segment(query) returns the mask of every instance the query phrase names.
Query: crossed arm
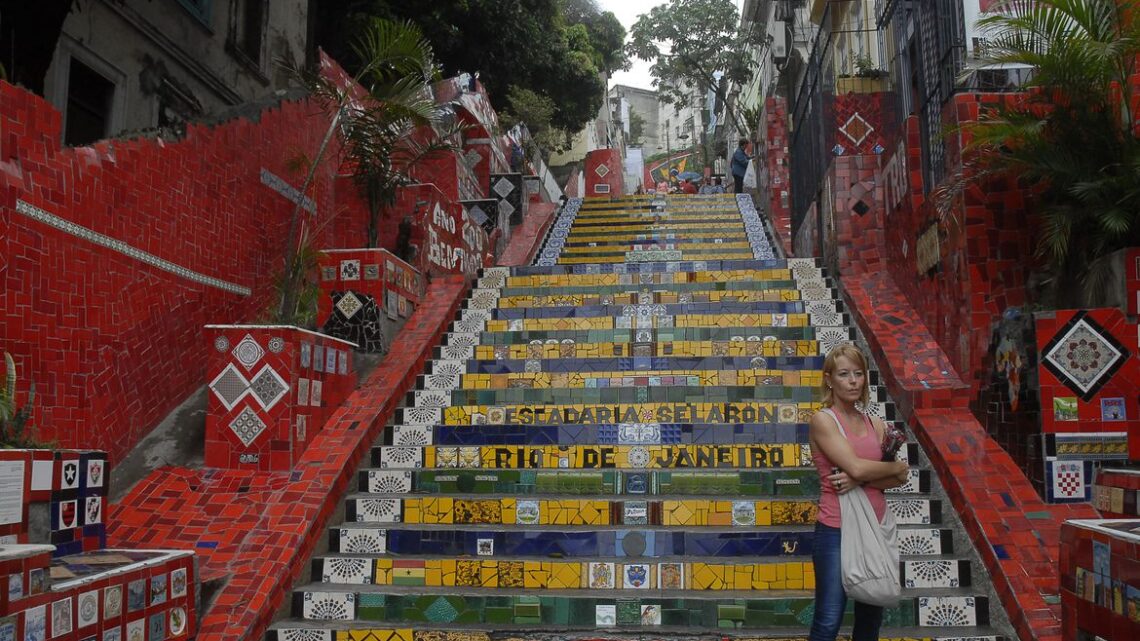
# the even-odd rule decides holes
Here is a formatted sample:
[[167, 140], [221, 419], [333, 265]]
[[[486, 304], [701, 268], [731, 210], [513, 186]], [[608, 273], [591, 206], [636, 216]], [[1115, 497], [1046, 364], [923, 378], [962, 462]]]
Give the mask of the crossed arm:
[[[837, 474], [827, 477], [828, 482], [850, 478], [854, 483], [846, 486], [848, 491], [855, 484], [868, 486], [880, 489], [887, 489], [905, 484], [908, 478], [908, 464], [898, 461], [883, 462], [860, 458], [855, 452], [849, 441], [841, 435], [835, 421], [826, 412], [818, 412], [812, 417], [809, 427], [809, 436], [813, 446], [817, 448], [842, 471]], [[871, 422], [880, 436], [886, 427], [876, 417]]]

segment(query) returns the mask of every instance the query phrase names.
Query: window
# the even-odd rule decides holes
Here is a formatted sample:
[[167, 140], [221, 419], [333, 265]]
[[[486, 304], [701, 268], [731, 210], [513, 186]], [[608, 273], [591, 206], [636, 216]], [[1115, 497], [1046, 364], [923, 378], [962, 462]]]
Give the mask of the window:
[[68, 72], [64, 143], [71, 146], [87, 144], [108, 137], [115, 91], [114, 83], [71, 56]]
[[177, 0], [185, 9], [206, 26], [209, 26], [211, 14], [211, 8], [212, 0]]
[[232, 16], [231, 41], [234, 48], [256, 65], [260, 66], [266, 11], [265, 0], [234, 0]]

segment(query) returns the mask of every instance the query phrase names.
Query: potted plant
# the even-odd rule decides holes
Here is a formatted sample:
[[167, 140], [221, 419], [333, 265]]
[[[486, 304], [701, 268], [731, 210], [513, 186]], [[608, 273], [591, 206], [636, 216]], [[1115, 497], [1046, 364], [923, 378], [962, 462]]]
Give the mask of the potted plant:
[[853, 73], [845, 73], [838, 76], [836, 84], [836, 95], [851, 93], [864, 94], [886, 91], [888, 83], [888, 72], [878, 67], [871, 57], [865, 54], [857, 54], [852, 57]]

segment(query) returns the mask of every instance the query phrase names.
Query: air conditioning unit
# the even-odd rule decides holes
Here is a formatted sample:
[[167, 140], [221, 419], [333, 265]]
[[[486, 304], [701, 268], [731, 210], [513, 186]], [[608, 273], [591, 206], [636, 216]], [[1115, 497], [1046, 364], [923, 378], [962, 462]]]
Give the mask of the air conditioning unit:
[[788, 36], [785, 23], [778, 22], [773, 23], [771, 33], [770, 31], [772, 57], [777, 64], [783, 64], [788, 59]]

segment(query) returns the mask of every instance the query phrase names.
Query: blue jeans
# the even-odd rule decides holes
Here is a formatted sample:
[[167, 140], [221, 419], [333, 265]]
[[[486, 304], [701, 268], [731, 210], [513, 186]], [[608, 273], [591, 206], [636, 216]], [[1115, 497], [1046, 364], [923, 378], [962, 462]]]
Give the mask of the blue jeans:
[[[813, 560], [815, 575], [815, 605], [814, 616], [808, 641], [835, 641], [843, 619], [847, 596], [842, 585], [840, 529], [817, 523], [813, 543]], [[861, 603], [856, 601], [854, 607], [855, 622], [851, 641], [878, 641], [884, 608]]]

